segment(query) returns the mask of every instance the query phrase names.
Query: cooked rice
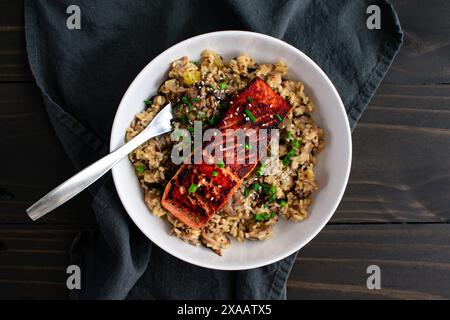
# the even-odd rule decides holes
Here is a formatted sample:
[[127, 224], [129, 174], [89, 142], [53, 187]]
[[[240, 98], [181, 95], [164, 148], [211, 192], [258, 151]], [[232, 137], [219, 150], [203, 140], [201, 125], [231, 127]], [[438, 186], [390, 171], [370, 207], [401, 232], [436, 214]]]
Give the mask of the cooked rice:
[[[226, 64], [218, 54], [210, 50], [203, 50], [199, 63], [184, 57], [173, 62], [169, 74], [169, 79], [162, 84], [157, 95], [151, 98], [151, 103], [147, 103], [145, 110], [136, 115], [126, 133], [127, 142], [146, 127], [159, 111], [169, 101], [178, 106], [174, 109], [174, 128], [186, 128], [192, 125], [194, 120], [205, 121], [218, 117], [230, 100], [254, 78], [259, 77], [264, 80], [278, 93], [292, 105], [292, 112], [284, 119], [280, 128], [280, 142], [277, 159], [270, 165], [271, 175], [261, 177], [252, 172], [223, 208], [213, 216], [208, 225], [201, 229], [194, 229], [187, 226], [162, 207], [161, 198], [165, 186], [177, 170], [170, 158], [172, 148], [175, 142], [171, 141], [169, 134], [152, 139], [142, 145], [133, 152], [129, 156], [145, 194], [144, 200], [152, 213], [156, 216], [164, 218], [171, 224], [171, 233], [182, 240], [197, 246], [202, 244], [219, 254], [230, 245], [230, 236], [240, 241], [249, 240], [265, 240], [271, 237], [273, 228], [280, 216], [293, 221], [300, 221], [306, 218], [311, 201], [311, 194], [318, 189], [314, 173], [314, 169], [317, 160], [316, 156], [324, 147], [323, 130], [317, 126], [311, 116], [315, 106], [304, 91], [304, 85], [300, 82], [287, 79], [288, 68], [284, 62], [280, 61], [274, 64], [257, 64], [250, 56], [243, 54], [231, 60]], [[276, 186], [276, 201], [268, 203], [266, 196], [250, 188], [256, 183], [265, 183]], [[282, 161], [291, 148], [293, 141], [302, 142], [287, 166]], [[193, 108], [182, 102], [182, 97], [188, 97], [192, 104]], [[267, 219], [258, 222], [255, 217], [265, 214]], [[243, 196], [246, 189], [250, 191], [247, 197]], [[276, 214], [267, 217], [268, 212]]]

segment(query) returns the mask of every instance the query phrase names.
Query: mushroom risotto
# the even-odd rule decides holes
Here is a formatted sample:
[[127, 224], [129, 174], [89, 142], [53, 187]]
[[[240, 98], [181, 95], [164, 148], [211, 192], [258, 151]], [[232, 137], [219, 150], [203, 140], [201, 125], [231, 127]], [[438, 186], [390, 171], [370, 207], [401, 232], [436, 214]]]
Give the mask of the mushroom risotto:
[[[293, 221], [300, 221], [307, 217], [312, 193], [318, 189], [314, 171], [318, 153], [324, 148], [323, 130], [317, 126], [311, 115], [315, 105], [305, 93], [303, 83], [287, 79], [288, 66], [282, 62], [259, 64], [247, 55], [243, 54], [227, 62], [214, 51], [204, 50], [199, 61], [192, 61], [186, 56], [172, 63], [167, 80], [161, 85], [157, 94], [145, 101], [145, 110], [137, 114], [126, 132], [126, 141], [130, 140], [145, 128], [162, 108], [170, 101], [173, 107], [173, 128], [193, 130], [193, 121], [201, 121], [204, 128], [213, 128], [219, 123], [235, 97], [256, 78], [262, 79], [272, 90], [289, 104], [290, 110], [284, 118], [279, 117], [279, 147], [269, 162], [259, 162], [251, 172], [243, 178], [242, 182], [219, 210], [213, 213], [206, 224], [200, 228], [190, 227], [163, 206], [162, 201], [164, 190], [180, 166], [174, 164], [171, 158], [172, 147], [177, 143], [171, 140], [170, 133], [149, 140], [134, 151], [129, 156], [145, 195], [144, 199], [150, 211], [156, 216], [167, 219], [173, 235], [193, 245], [204, 245], [220, 255], [222, 249], [229, 247], [231, 237], [240, 241], [249, 240], [265, 240], [271, 237], [273, 228], [281, 217]], [[217, 175], [217, 171], [213, 171], [213, 176]]]

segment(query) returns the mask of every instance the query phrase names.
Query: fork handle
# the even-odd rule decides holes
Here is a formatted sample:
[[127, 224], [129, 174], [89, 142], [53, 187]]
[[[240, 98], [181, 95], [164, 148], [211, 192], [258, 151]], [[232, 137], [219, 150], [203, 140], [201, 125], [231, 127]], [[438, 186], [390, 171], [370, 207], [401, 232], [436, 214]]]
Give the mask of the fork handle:
[[[139, 146], [146, 141], [157, 135], [142, 134], [145, 132], [141, 132], [140, 134], [118, 149], [95, 162], [76, 174], [60, 185], [55, 188], [27, 209], [27, 213], [32, 220], [36, 220], [63, 204], [88, 187], [107, 172], [122, 159]], [[159, 131], [159, 135], [165, 133]]]

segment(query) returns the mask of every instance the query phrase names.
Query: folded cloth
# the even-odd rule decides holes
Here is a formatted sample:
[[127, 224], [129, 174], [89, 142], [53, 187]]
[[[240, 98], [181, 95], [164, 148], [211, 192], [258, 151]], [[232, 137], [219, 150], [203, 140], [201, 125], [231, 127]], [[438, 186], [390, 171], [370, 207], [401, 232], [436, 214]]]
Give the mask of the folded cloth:
[[[137, 73], [154, 57], [168, 47], [186, 38], [206, 32], [231, 29], [249, 30], [277, 37], [297, 47], [311, 57], [328, 75], [340, 93], [353, 129], [400, 47], [402, 34], [397, 17], [390, 4], [382, 0], [328, 1], [324, 0], [284, 1], [258, 0], [187, 1], [169, 0], [139, 1], [111, 0], [75, 0], [43, 1], [25, 0], [25, 25], [28, 56], [32, 72], [41, 91], [52, 124], [68, 155], [79, 170], [107, 153], [110, 131], [115, 111], [123, 94]], [[185, 263], [165, 253], [143, 236], [128, 217], [118, 198], [110, 174], [90, 188], [97, 225], [96, 230], [82, 233], [74, 242], [72, 250], [72, 263], [80, 266], [82, 271], [82, 288], [71, 292], [74, 299], [228, 299], [286, 299], [286, 279], [295, 260], [295, 254], [279, 262], [258, 269], [231, 272], [206, 269]], [[366, 22], [370, 15], [366, 12], [370, 4], [380, 7], [381, 29], [368, 29]], [[69, 18], [74, 20], [72, 4], [80, 8], [80, 29], [67, 28]]]

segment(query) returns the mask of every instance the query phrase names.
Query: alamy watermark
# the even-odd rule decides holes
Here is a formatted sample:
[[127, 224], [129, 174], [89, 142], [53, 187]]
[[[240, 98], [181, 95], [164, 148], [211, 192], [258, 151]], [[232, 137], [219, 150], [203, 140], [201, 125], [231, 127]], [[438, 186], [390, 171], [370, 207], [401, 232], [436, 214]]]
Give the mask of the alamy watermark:
[[369, 290], [373, 290], [375, 289], [380, 290], [381, 288], [381, 270], [379, 266], [377, 265], [369, 265], [366, 270], [366, 273], [370, 275], [367, 279], [366, 284], [366, 285]]
[[66, 12], [66, 13], [71, 15], [66, 19], [66, 27], [70, 30], [80, 30], [81, 28], [81, 10], [79, 6], [75, 5], [71, 5], [67, 7]]

